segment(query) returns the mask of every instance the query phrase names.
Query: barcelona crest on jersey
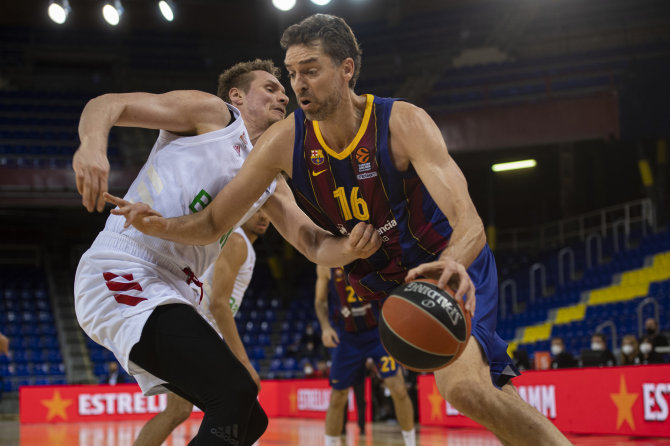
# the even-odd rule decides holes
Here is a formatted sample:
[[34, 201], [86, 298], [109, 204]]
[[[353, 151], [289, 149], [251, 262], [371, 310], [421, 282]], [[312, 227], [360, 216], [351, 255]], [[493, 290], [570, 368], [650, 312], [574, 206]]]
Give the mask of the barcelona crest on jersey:
[[320, 165], [324, 163], [324, 158], [323, 151], [320, 149], [312, 149], [311, 152], [311, 162], [316, 165]]

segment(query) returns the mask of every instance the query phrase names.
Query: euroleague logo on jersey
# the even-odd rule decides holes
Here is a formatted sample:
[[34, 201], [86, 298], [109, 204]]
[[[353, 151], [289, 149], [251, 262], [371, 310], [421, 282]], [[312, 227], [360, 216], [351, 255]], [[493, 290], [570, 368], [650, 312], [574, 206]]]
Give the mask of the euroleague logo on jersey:
[[355, 152], [354, 156], [358, 164], [358, 172], [366, 172], [371, 170], [370, 155], [369, 149], [363, 147], [359, 147]]
[[356, 160], [357, 160], [359, 164], [368, 163], [369, 161], [369, 151], [368, 149], [364, 147], [359, 147], [361, 148], [358, 148], [355, 154]]

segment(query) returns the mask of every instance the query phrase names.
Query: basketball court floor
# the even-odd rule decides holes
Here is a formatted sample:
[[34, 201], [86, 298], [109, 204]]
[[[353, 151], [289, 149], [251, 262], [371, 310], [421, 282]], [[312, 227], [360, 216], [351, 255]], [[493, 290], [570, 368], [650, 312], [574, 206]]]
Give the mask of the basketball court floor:
[[[16, 421], [0, 421], [0, 446], [130, 446], [144, 423], [141, 421], [90, 423], [37, 424], [21, 425]], [[287, 419], [272, 419], [268, 429], [256, 446], [319, 446], [323, 445], [324, 424], [323, 420]], [[480, 429], [451, 429], [431, 427], [421, 427], [418, 431], [418, 446], [496, 446], [501, 445], [492, 434]], [[366, 434], [361, 436], [355, 423], [350, 422], [347, 427], [347, 437], [346, 446], [404, 446], [398, 426], [380, 423], [368, 424]], [[670, 445], [670, 439], [644, 438], [636, 438], [621, 436], [574, 436], [568, 436], [574, 445], [593, 446], [617, 446], [622, 445], [651, 446]], [[188, 420], [177, 428], [164, 444], [166, 446], [186, 446], [198, 429], [199, 420]]]

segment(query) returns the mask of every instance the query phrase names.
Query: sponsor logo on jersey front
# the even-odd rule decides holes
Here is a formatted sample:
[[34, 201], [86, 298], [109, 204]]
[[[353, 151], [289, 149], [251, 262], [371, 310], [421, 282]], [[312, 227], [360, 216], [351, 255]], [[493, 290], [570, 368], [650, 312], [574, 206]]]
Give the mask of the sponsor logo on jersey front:
[[376, 171], [372, 171], [374, 172], [369, 172], [358, 174], [357, 175], [357, 180], [363, 180], [365, 179], [377, 177], [378, 175]]

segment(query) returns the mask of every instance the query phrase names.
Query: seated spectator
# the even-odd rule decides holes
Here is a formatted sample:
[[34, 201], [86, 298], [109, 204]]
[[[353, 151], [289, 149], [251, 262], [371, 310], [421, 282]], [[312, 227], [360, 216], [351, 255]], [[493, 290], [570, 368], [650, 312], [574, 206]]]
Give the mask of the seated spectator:
[[563, 368], [569, 368], [577, 366], [577, 362], [573, 355], [565, 350], [564, 341], [561, 337], [555, 337], [551, 339], [551, 351], [552, 357], [551, 367], [552, 369]]
[[613, 354], [606, 346], [606, 339], [603, 333], [594, 333], [591, 338], [591, 349], [583, 351], [580, 360], [580, 366], [612, 366], [616, 365], [616, 360]]
[[653, 337], [650, 336], [646, 336], [641, 339], [639, 347], [640, 352], [639, 355], [639, 360], [641, 364], [658, 364], [664, 362], [664, 358], [662, 354], [656, 351], [656, 348], [653, 344]]
[[306, 361], [303, 369], [305, 379], [306, 378], [327, 378], [329, 375], [329, 369], [327, 361], [319, 358], [316, 362], [316, 368], [311, 361]]
[[527, 370], [531, 369], [529, 356], [527, 350], [518, 348], [518, 349], [514, 351], [513, 356], [515, 365], [520, 371]]
[[115, 361], [110, 361], [108, 364], [108, 374], [101, 380], [101, 384], [106, 384], [113, 385], [120, 384], [128, 382], [125, 373], [119, 369], [119, 364]]
[[669, 346], [669, 341], [663, 334], [659, 332], [657, 320], [653, 318], [648, 318], [645, 322], [646, 335], [650, 340], [653, 347], [658, 347]]
[[623, 337], [621, 346], [620, 365], [636, 365], [640, 364], [638, 344], [637, 340], [634, 335], [629, 334]]
[[325, 349], [323, 346], [320, 334], [316, 333], [312, 324], [308, 323], [306, 326], [305, 331], [300, 340], [301, 351], [300, 352], [303, 356], [312, 357], [325, 357]]

